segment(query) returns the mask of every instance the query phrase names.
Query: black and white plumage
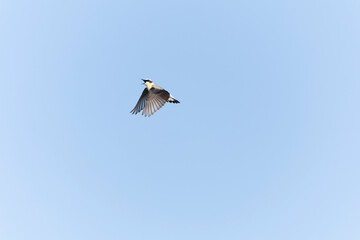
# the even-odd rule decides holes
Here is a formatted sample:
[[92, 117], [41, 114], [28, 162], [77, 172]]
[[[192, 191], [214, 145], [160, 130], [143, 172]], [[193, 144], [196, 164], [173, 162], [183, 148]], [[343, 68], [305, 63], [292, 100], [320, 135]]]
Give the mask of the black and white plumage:
[[163, 106], [164, 106], [166, 102], [177, 103], [181, 103], [173, 97], [170, 93], [161, 87], [157, 85], [150, 79], [141, 79], [143, 80], [146, 87], [143, 91], [141, 96], [133, 110], [129, 113], [136, 114], [142, 111], [142, 115], [146, 116], [144, 117], [149, 117], [153, 114]]

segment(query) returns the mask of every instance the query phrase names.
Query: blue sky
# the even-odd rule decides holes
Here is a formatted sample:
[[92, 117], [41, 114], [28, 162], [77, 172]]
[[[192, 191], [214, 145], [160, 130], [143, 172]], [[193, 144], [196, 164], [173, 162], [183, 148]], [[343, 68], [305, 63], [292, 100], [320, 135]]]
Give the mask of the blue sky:
[[[360, 70], [360, 1], [186, 1], [35, 1], [0, 1], [0, 238], [9, 240], [36, 239], [122, 239], [126, 240], [269, 239], [279, 240], [360, 239], [360, 202], [359, 176], [360, 142], [359, 112]], [[140, 78], [151, 78], [182, 102], [178, 105], [168, 104], [150, 118], [130, 114], [143, 89]]]

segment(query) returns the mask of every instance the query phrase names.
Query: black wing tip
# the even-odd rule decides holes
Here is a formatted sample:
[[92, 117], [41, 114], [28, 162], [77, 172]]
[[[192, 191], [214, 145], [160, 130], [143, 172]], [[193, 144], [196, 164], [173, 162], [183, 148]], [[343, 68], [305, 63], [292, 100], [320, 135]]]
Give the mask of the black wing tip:
[[135, 115], [139, 113], [139, 111], [133, 110], [132, 110], [129, 112], [133, 115]]

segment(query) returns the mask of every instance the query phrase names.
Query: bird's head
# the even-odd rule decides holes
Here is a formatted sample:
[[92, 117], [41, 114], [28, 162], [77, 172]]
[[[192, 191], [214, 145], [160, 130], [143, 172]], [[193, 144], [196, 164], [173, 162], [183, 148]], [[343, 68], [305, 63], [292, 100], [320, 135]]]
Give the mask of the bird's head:
[[148, 82], [152, 83], [153, 81], [150, 79], [141, 79], [144, 81], [144, 85], [147, 81]]
[[145, 84], [147, 88], [150, 89], [152, 87], [153, 83], [154, 82], [150, 79], [142, 79], [144, 82], [144, 86]]

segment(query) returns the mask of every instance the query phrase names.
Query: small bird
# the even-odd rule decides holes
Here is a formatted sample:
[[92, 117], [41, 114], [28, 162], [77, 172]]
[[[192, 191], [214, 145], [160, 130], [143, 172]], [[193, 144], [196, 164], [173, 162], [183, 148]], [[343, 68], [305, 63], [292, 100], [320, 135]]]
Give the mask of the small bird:
[[133, 110], [129, 113], [136, 114], [142, 111], [142, 116], [143, 114], [146, 118], [148, 116], [149, 117], [162, 107], [166, 102], [177, 103], [181, 103], [173, 97], [170, 93], [161, 87], [156, 84], [150, 79], [141, 79], [145, 82], [143, 83], [146, 87], [143, 91], [141, 96]]

